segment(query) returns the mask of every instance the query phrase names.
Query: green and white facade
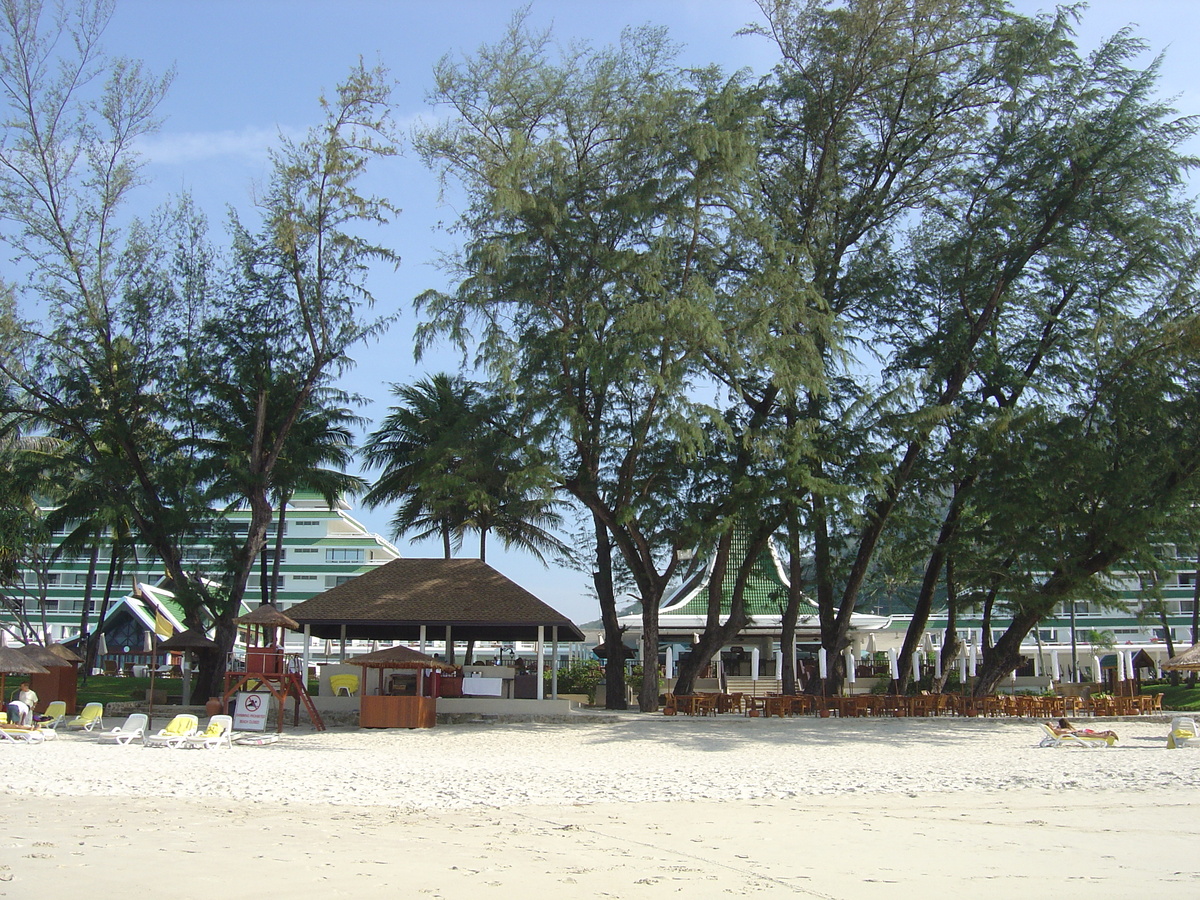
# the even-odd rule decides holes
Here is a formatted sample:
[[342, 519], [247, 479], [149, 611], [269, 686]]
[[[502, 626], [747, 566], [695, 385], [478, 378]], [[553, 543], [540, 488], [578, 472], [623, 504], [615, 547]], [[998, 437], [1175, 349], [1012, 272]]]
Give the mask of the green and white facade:
[[[350, 515], [350, 506], [342, 500], [332, 506], [318, 496], [300, 494], [288, 503], [276, 603], [283, 610], [401, 555], [392, 543], [373, 533]], [[61, 555], [47, 567], [45, 593], [45, 621], [52, 641], [60, 642], [80, 636], [91, 563], [90, 551]], [[139, 548], [136, 559], [126, 560], [121, 580], [115, 584], [109, 604], [109, 616], [123, 605], [144, 608], [151, 615], [155, 606], [170, 620], [177, 620], [181, 613], [168, 592], [154, 589], [148, 605], [140, 585], [158, 586], [164, 578], [163, 565], [145, 548]], [[96, 629], [111, 557], [108, 546], [100, 546], [92, 584], [87, 628]], [[206, 569], [212, 564], [212, 545], [200, 534], [185, 554], [185, 566]], [[38, 609], [40, 592], [34, 572], [25, 572], [24, 601], [28, 616], [40, 627], [43, 613]], [[261, 568], [257, 566], [248, 583], [244, 602], [252, 608], [262, 599]], [[244, 536], [251, 516], [247, 509], [223, 514], [234, 534]], [[268, 536], [268, 573], [274, 553], [274, 524]], [[66, 536], [65, 530], [54, 536], [57, 541]], [[0, 610], [0, 618], [12, 616], [5, 610]]]

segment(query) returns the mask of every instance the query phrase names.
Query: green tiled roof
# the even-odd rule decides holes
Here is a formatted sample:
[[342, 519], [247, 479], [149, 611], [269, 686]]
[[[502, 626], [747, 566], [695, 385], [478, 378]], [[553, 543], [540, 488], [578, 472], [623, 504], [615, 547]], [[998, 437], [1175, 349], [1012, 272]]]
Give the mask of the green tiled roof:
[[[760, 552], [752, 568], [744, 594], [746, 613], [752, 617], [758, 615], [768, 616], [781, 615], [787, 605], [788, 587], [770, 549], [766, 548]], [[740, 562], [747, 557], [749, 539], [748, 534], [740, 528], [734, 535], [730, 561], [723, 581], [721, 613], [726, 616], [730, 611], [732, 594]], [[671, 611], [670, 615], [707, 615], [708, 594], [706, 578], [705, 584], [684, 606]], [[819, 612], [805, 597], [800, 604], [799, 615], [815, 615]]]

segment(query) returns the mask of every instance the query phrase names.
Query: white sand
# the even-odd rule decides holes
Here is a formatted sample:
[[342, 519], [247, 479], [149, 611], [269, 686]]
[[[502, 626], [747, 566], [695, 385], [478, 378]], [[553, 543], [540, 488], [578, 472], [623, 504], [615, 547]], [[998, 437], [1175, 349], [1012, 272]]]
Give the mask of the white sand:
[[730, 896], [905, 897], [967, 887], [972, 897], [1047, 897], [1058, 883], [1149, 890], [1199, 887], [1200, 747], [1165, 750], [1165, 721], [1114, 722], [1121, 744], [1114, 749], [1039, 749], [1040, 729], [1029, 721], [936, 719], [885, 720], [690, 718], [630, 715], [604, 722], [442, 726], [426, 731], [289, 730], [278, 744], [212, 752], [121, 747], [72, 733], [41, 746], [0, 745], [0, 897], [66, 897], [85, 884], [87, 897], [118, 897], [166, 878], [182, 886], [172, 897], [258, 898], [268, 891], [295, 897], [586, 897]]

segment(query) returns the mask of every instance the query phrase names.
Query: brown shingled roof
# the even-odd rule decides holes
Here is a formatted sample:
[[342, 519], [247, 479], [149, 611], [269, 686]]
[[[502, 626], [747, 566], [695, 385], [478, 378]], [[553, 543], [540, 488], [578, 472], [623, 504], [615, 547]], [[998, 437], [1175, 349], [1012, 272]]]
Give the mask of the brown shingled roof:
[[417, 640], [423, 625], [428, 640], [443, 640], [447, 625], [454, 640], [537, 640], [537, 626], [558, 626], [560, 641], [583, 640], [583, 635], [569, 619], [479, 559], [422, 559], [404, 558], [387, 563], [289, 608], [286, 613], [318, 638], [336, 639], [344, 623], [347, 638], [366, 640]]

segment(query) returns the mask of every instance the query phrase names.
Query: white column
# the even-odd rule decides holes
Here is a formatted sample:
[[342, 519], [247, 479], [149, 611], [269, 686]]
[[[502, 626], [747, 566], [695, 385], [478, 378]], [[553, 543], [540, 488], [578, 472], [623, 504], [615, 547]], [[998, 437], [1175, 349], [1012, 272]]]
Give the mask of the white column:
[[751, 675], [752, 681], [758, 681], [760, 674], [760, 648], [756, 644], [751, 651]]
[[551, 628], [552, 651], [551, 676], [551, 697], [556, 700], [558, 696], [559, 643], [558, 642], [558, 626], [554, 624]]
[[307, 691], [308, 681], [308, 674], [311, 655], [311, 624], [306, 624], [303, 629], [304, 637], [302, 655], [302, 681]]
[[422, 654], [426, 653], [427, 633], [427, 626], [421, 625], [419, 629], [419, 650]]
[[1035, 677], [1040, 677], [1042, 673], [1041, 670], [1041, 654], [1038, 653], [1033, 656], [1034, 674]]
[[544, 699], [544, 682], [543, 673], [545, 658], [545, 643], [544, 638], [545, 626], [538, 626], [537, 633], [537, 660], [536, 671], [537, 675], [536, 686], [536, 698], [540, 700]]
[[674, 677], [674, 654], [673, 647], [667, 645], [665, 656], [665, 676], [668, 680]]

